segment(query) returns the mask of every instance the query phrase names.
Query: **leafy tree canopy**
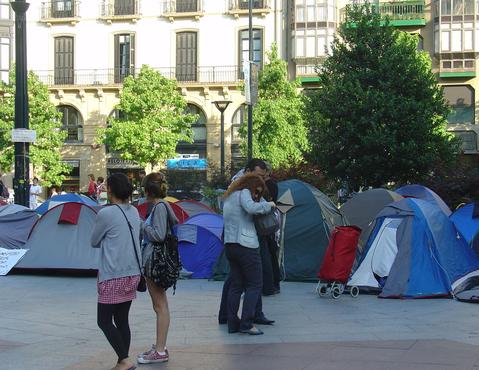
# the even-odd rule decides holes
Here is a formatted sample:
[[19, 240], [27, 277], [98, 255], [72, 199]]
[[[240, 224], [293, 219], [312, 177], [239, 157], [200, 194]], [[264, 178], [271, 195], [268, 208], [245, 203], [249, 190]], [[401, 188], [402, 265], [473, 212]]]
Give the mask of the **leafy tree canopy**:
[[[36, 131], [36, 142], [30, 146], [30, 162], [33, 166], [34, 174], [42, 179], [42, 184], [46, 186], [61, 185], [65, 178], [65, 174], [69, 172], [71, 167], [62, 161], [60, 152], [68, 133], [62, 129], [61, 115], [50, 101], [48, 87], [40, 81], [33, 72], [29, 72], [28, 77], [29, 109], [29, 128]], [[14, 127], [15, 82], [15, 73], [12, 68], [9, 77], [10, 83], [0, 82], [0, 133], [0, 166], [3, 171], [10, 171], [14, 163], [14, 146], [11, 140], [11, 131]]]
[[402, 182], [419, 181], [427, 176], [436, 159], [447, 162], [453, 159], [457, 150], [457, 142], [452, 135], [446, 131], [446, 118], [449, 111], [442, 92], [431, 69], [431, 62], [428, 54], [417, 50], [417, 37], [397, 31], [387, 23], [382, 25], [380, 17], [368, 4], [352, 7], [347, 13], [345, 22], [341, 25], [332, 45], [332, 53], [318, 69], [321, 87], [310, 99], [308, 107], [311, 140], [313, 144], [312, 157], [330, 178], [349, 182], [351, 187], [368, 186], [379, 186], [392, 181]]
[[[287, 63], [279, 58], [277, 47], [274, 43], [271, 50], [268, 54], [269, 61], [265, 66], [259, 77], [258, 96], [258, 103], [254, 106], [253, 117], [253, 157], [263, 158], [271, 163], [274, 168], [288, 168], [302, 162], [304, 153], [309, 147], [307, 136], [307, 130], [304, 115], [304, 102], [298, 89], [299, 85], [298, 81], [289, 82], [287, 72]], [[243, 139], [241, 147], [242, 152], [246, 155], [247, 151], [247, 124], [240, 126], [240, 134]]]
[[187, 103], [178, 91], [176, 81], [167, 79], [158, 72], [148, 66], [143, 65], [137, 77], [129, 76], [124, 81], [123, 89], [120, 96], [120, 102], [117, 107], [124, 115], [120, 118], [115, 118], [110, 121], [110, 127], [99, 130], [100, 141], [110, 146], [112, 150], [120, 152], [123, 159], [133, 160], [143, 166], [149, 164], [154, 167], [165, 160], [174, 156], [176, 147], [179, 141], [192, 142], [192, 135], [191, 124], [197, 120], [196, 115], [186, 113]]

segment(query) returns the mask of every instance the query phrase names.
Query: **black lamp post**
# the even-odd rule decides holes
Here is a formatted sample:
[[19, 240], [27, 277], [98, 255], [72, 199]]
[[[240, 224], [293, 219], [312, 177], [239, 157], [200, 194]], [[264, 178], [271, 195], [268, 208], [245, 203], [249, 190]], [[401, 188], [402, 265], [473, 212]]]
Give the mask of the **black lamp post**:
[[222, 178], [224, 177], [225, 171], [225, 158], [224, 137], [224, 113], [231, 101], [225, 100], [221, 101], [215, 101], [213, 102], [218, 110], [220, 111], [221, 115], [221, 122], [220, 145], [221, 149], [220, 158], [220, 173]]
[[[15, 83], [16, 88], [15, 99], [15, 129], [29, 129], [29, 110], [28, 99], [27, 76], [26, 32], [26, 14], [29, 4], [24, 0], [11, 1], [11, 5], [15, 13], [15, 33], [16, 65], [15, 74], [16, 78]], [[28, 207], [29, 203], [29, 142], [14, 142], [15, 170], [14, 186], [15, 196], [15, 203]]]
[[[253, 37], [252, 22], [252, 18], [253, 0], [249, 0], [248, 6], [249, 12], [249, 57], [250, 77], [248, 82], [249, 84], [250, 94], [251, 92], [251, 64], [253, 61], [254, 56], [253, 51]], [[253, 105], [251, 101], [248, 107], [248, 124], [247, 147], [247, 155], [248, 163], [252, 159], [253, 149], [252, 119], [253, 115]]]

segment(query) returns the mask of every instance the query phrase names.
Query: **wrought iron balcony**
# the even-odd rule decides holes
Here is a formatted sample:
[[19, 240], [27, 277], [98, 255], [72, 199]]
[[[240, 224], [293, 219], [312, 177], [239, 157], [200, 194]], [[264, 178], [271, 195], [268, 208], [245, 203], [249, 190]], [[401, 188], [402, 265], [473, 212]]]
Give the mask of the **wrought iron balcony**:
[[[51, 87], [70, 86], [102, 86], [121, 85], [127, 76], [139, 74], [140, 69], [126, 68], [99, 69], [77, 70], [69, 68], [46, 71], [35, 71], [41, 81]], [[157, 71], [161, 73], [165, 78], [177, 80], [179, 85], [190, 84], [220, 84], [224, 83], [235, 84], [240, 81], [238, 66], [206, 66], [208, 67], [186, 68], [177, 68], [173, 67], [157, 68], [153, 68]]]
[[[229, 13], [232, 14], [236, 17], [240, 15], [244, 15], [248, 14], [249, 10], [249, 0], [229, 0], [228, 5]], [[252, 9], [254, 14], [260, 14], [264, 16], [271, 11], [271, 0], [253, 0], [253, 5]]]
[[101, 6], [100, 9], [101, 18], [109, 20], [122, 19], [135, 19], [139, 18], [140, 14], [140, 0], [105, 0]]
[[63, 22], [61, 21], [69, 22], [79, 17], [79, 6], [80, 2], [76, 0], [56, 0], [54, 1], [41, 3], [41, 8], [40, 21], [51, 23], [56, 22]]
[[[425, 26], [425, 0], [405, 1], [382, 2], [376, 3], [371, 3], [372, 8], [378, 12], [382, 18], [388, 18], [392, 26]], [[340, 16], [341, 22], [344, 22], [346, 17], [346, 13], [352, 6], [348, 4], [345, 8], [341, 9]]]

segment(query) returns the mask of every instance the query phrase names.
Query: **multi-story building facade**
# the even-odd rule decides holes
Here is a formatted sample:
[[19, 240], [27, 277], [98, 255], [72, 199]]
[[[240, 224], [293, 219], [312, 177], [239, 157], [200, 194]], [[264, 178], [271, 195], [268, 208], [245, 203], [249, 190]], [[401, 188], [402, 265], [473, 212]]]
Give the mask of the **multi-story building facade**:
[[[63, 127], [69, 134], [61, 155], [74, 167], [65, 185], [73, 190], [84, 190], [89, 173], [104, 176], [113, 171], [124, 171], [133, 176], [141, 169], [134, 162], [121, 160], [116, 153], [109, 153], [105, 146], [97, 144], [97, 129], [107, 125], [109, 117], [122, 114], [116, 110], [124, 78], [137, 72], [141, 65], [148, 64], [167, 77], [176, 79], [190, 111], [198, 114], [199, 118], [194, 127], [194, 144], [178, 144], [177, 151], [184, 154], [196, 154], [212, 165], [219, 163], [220, 149], [220, 114], [212, 102], [218, 100], [232, 100], [225, 113], [225, 148], [227, 164], [240, 160], [238, 128], [245, 121], [244, 96], [240, 88], [243, 62], [248, 56], [248, 0], [53, 0], [49, 1], [31, 0], [27, 15], [28, 69], [35, 71], [50, 88], [51, 100], [63, 114]], [[477, 129], [475, 110], [475, 91], [478, 86], [476, 57], [479, 50], [479, 3], [469, 0], [408, 0], [389, 2], [375, 2], [377, 9], [383, 16], [389, 16], [392, 25], [419, 36], [419, 47], [431, 55], [434, 70], [453, 111], [449, 117], [449, 129], [462, 138], [464, 153], [477, 155]], [[277, 43], [281, 56], [288, 62], [290, 78], [300, 77], [304, 88], [318, 87], [318, 81], [314, 67], [326, 57], [330, 44], [350, 2], [345, 0], [253, 0], [253, 60], [261, 66], [265, 63], [265, 54], [273, 42]], [[3, 79], [10, 65], [12, 36], [11, 10], [0, 0], [0, 73]]]

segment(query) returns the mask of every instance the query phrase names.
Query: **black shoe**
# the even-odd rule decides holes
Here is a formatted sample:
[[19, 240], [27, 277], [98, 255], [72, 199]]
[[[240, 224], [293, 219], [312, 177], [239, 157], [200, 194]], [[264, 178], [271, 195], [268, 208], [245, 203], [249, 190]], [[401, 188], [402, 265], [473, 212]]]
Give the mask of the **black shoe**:
[[244, 334], [255, 335], [260, 335], [265, 334], [260, 329], [256, 328], [249, 328], [251, 329], [244, 330], [240, 330], [240, 332]]
[[275, 289], [274, 294], [280, 294], [280, 289], [278, 288], [279, 289]]
[[276, 322], [274, 320], [270, 320], [265, 317], [261, 317], [263, 318], [258, 318], [254, 319], [254, 323], [260, 325], [272, 325]]
[[239, 331], [239, 329], [237, 328], [229, 328], [228, 331], [229, 334], [236, 333], [240, 332]]
[[274, 292], [276, 291], [272, 291], [268, 292], [264, 292], [263, 291], [262, 296], [271, 296], [277, 293]]

